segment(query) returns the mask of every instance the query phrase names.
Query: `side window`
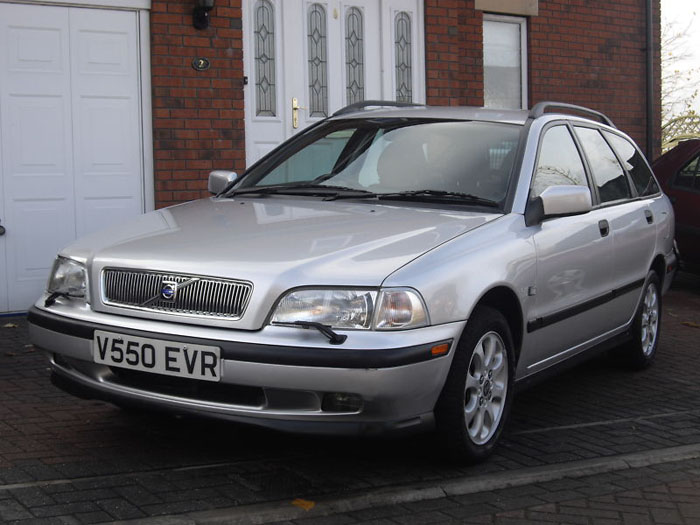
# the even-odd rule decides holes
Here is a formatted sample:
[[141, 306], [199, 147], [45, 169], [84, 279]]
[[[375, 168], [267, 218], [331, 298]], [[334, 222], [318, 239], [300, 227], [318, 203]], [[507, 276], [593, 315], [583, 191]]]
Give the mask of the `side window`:
[[673, 182], [674, 187], [691, 189], [700, 190], [700, 155], [698, 155], [681, 169], [675, 176]]
[[551, 128], [546, 131], [541, 141], [540, 150], [531, 193], [531, 197], [539, 196], [548, 186], [569, 185], [587, 186], [587, 182], [584, 167], [578, 151], [569, 131], [565, 125], [559, 125]]
[[585, 153], [589, 161], [594, 181], [597, 186], [601, 203], [609, 202], [631, 198], [631, 191], [626, 174], [617, 159], [613, 151], [604, 139], [598, 130], [584, 127], [576, 127], [576, 132], [580, 139]]
[[650, 169], [638, 149], [628, 140], [615, 134], [605, 131], [602, 132], [608, 140], [630, 174], [637, 191], [640, 196], [646, 196], [655, 194], [659, 192], [659, 187]]

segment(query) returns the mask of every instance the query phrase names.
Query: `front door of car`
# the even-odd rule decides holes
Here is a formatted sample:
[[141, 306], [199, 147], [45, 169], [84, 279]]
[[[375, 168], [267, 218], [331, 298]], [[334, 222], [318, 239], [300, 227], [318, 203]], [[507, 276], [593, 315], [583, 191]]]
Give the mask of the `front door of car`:
[[292, 135], [348, 104], [365, 100], [381, 99], [420, 102], [424, 101], [423, 30], [423, 0], [246, 0], [243, 4], [244, 63], [246, 79], [244, 98], [246, 121], [246, 159], [249, 166]]
[[[596, 302], [608, 292], [612, 284], [614, 254], [607, 209], [597, 209], [584, 214], [546, 219], [541, 224], [530, 227], [537, 254], [537, 272], [534, 302], [527, 315], [528, 352], [523, 354], [518, 371], [518, 375], [529, 375], [575, 354], [583, 344], [606, 331], [609, 305]], [[547, 128], [542, 135], [530, 198], [538, 196], [546, 187], [560, 185], [574, 185], [589, 186], [583, 162], [568, 126], [563, 123]]]

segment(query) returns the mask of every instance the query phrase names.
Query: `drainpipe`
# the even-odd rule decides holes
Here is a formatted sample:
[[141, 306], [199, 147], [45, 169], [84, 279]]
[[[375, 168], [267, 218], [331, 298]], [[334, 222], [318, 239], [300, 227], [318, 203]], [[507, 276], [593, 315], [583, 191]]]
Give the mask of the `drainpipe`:
[[650, 162], [653, 160], [654, 144], [654, 85], [653, 68], [654, 50], [653, 27], [653, 0], [646, 0], [646, 125], [646, 155]]

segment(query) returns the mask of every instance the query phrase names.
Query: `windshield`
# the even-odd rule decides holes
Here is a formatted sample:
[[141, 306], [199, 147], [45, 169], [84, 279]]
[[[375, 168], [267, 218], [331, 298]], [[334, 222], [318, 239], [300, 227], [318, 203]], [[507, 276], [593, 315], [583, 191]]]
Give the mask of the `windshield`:
[[371, 121], [348, 120], [328, 122], [302, 137], [281, 155], [273, 155], [253, 168], [235, 188], [234, 192], [277, 187], [351, 190], [358, 194], [368, 192], [376, 196], [412, 192], [421, 196], [434, 196], [440, 193], [450, 193], [502, 203], [506, 196], [517, 147], [521, 127], [517, 125], [467, 121], [423, 121], [399, 119], [382, 119]]

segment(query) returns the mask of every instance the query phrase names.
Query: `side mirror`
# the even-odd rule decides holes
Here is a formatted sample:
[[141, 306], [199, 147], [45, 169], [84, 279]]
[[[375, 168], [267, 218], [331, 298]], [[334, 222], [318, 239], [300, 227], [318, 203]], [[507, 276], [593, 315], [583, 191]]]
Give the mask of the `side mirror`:
[[238, 179], [238, 174], [232, 171], [217, 170], [210, 172], [208, 180], [208, 191], [213, 194], [217, 195], [232, 183]]
[[562, 185], [548, 187], [537, 197], [528, 203], [525, 215], [526, 226], [531, 226], [539, 223], [546, 218], [566, 216], [588, 213], [592, 208], [592, 203], [591, 194], [589, 188], [585, 186]]

